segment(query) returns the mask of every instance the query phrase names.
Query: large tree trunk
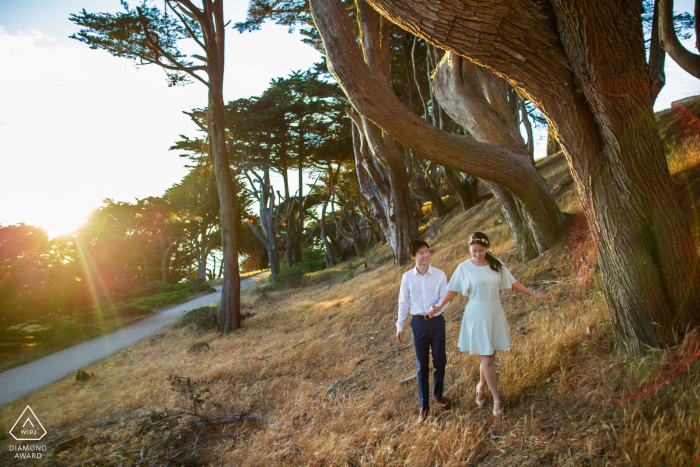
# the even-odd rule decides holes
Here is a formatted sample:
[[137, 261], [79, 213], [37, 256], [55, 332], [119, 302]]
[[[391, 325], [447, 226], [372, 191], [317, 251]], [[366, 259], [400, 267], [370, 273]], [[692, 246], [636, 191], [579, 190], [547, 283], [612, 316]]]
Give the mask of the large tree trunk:
[[381, 13], [406, 29], [439, 46], [490, 68], [523, 92], [545, 115], [567, 158], [598, 250], [607, 301], [617, 343], [632, 352], [640, 353], [645, 346], [657, 347], [669, 343], [700, 323], [700, 278], [696, 245], [674, 192], [659, 136], [654, 124], [653, 104], [657, 89], [648, 84], [639, 2], [608, 3], [567, 0], [510, 2], [486, 8], [476, 0], [447, 0], [433, 5], [429, 15], [423, 3], [409, 6], [401, 0], [367, 0]]

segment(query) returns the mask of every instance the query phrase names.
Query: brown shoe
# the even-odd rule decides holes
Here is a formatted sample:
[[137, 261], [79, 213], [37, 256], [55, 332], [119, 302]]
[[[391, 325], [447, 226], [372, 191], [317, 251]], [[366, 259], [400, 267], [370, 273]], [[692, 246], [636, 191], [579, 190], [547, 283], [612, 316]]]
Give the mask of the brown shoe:
[[429, 409], [427, 408], [421, 408], [420, 411], [417, 423], [420, 424], [421, 424], [425, 421], [429, 414]]
[[447, 398], [441, 397], [434, 397], [435, 401], [444, 409], [448, 409], [451, 407], [451, 403]]

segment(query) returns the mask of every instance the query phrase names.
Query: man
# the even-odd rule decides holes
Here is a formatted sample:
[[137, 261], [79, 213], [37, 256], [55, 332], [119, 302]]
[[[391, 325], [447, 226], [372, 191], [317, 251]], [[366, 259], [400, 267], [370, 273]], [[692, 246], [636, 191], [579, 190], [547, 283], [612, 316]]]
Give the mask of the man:
[[396, 339], [403, 345], [403, 327], [410, 310], [417, 369], [417, 378], [421, 408], [419, 414], [418, 423], [423, 423], [429, 413], [429, 350], [432, 349], [433, 366], [434, 370], [433, 381], [433, 397], [442, 408], [450, 408], [450, 401], [443, 397], [443, 384], [446, 362], [446, 342], [445, 321], [442, 315], [443, 308], [431, 318], [428, 314], [431, 306], [441, 302], [447, 291], [447, 280], [444, 272], [430, 266], [430, 255], [428, 243], [421, 240], [415, 240], [410, 243], [408, 250], [416, 266], [403, 275], [400, 289]]

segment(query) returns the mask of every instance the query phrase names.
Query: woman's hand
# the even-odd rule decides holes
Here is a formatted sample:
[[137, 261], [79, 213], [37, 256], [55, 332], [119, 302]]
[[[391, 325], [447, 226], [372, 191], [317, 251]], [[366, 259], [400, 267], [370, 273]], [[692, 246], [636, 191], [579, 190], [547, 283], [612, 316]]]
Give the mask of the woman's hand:
[[517, 281], [510, 286], [517, 291], [524, 294], [529, 295], [534, 298], [543, 300], [547, 301], [552, 300], [551, 296], [538, 294], [531, 291], [522, 285], [520, 282]]
[[442, 306], [436, 305], [432, 305], [430, 309], [428, 314], [430, 318], [433, 318], [435, 314], [437, 314], [442, 308]]

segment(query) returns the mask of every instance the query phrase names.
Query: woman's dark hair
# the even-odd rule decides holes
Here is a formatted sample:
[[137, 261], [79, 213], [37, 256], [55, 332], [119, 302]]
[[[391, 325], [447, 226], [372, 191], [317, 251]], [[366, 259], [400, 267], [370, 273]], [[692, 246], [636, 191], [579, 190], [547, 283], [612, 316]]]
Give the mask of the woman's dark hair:
[[419, 250], [423, 247], [425, 247], [429, 249], [429, 245], [424, 241], [422, 240], [414, 240], [409, 244], [408, 249], [408, 251], [411, 257], [415, 257], [418, 251]]
[[[471, 236], [469, 240], [469, 246], [476, 244], [482, 246], [486, 248], [490, 248], [490, 242], [487, 235], [482, 232], [474, 232]], [[485, 257], [488, 262], [491, 269], [496, 272], [500, 272], [502, 267], [502, 263], [489, 252], [487, 252]]]

